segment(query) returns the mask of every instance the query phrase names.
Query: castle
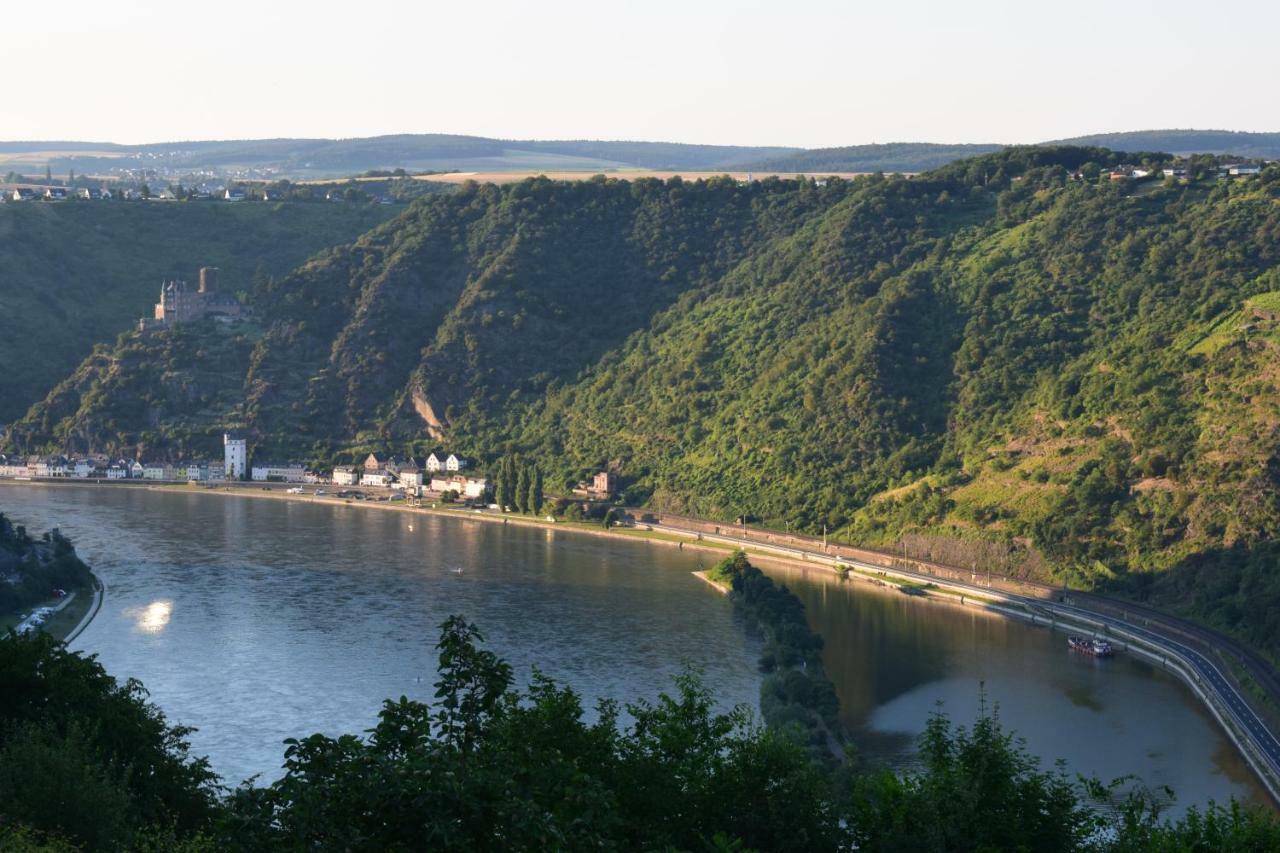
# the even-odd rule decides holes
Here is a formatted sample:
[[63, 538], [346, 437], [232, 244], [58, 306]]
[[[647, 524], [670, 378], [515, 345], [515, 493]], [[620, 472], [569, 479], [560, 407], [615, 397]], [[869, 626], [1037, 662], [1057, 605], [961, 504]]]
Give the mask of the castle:
[[224, 320], [237, 319], [245, 315], [245, 310], [233, 296], [218, 292], [218, 268], [204, 267], [199, 270], [199, 283], [197, 289], [192, 289], [186, 281], [174, 280], [162, 283], [159, 302], [154, 305], [154, 317], [139, 319], [139, 330], [144, 331], [165, 328], [178, 324], [206, 318], [212, 318]]

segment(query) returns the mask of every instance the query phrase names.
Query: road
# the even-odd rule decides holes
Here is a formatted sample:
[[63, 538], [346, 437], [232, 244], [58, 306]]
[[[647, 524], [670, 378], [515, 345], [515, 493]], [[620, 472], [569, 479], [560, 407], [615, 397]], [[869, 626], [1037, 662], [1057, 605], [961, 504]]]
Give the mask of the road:
[[[853, 569], [877, 573], [884, 572], [986, 597], [996, 594], [1002, 599], [1019, 603], [1031, 609], [1047, 610], [1064, 617], [1105, 625], [1108, 630], [1136, 638], [1144, 644], [1185, 662], [1199, 681], [1201, 688], [1215, 696], [1220, 706], [1233, 719], [1238, 733], [1247, 738], [1256, 753], [1265, 758], [1271, 773], [1258, 772], [1265, 785], [1279, 801], [1280, 795], [1272, 778], [1280, 778], [1280, 741], [1234, 685], [1208, 656], [1170, 635], [1102, 611], [1057, 601], [1031, 597], [949, 579], [942, 582], [935, 576], [868, 563], [841, 556], [835, 557], [817, 550], [720, 534], [707, 533], [664, 523], [643, 524], [653, 530], [676, 535], [736, 545], [818, 564], [845, 565]], [[1251, 756], [1244, 755], [1253, 764]]]

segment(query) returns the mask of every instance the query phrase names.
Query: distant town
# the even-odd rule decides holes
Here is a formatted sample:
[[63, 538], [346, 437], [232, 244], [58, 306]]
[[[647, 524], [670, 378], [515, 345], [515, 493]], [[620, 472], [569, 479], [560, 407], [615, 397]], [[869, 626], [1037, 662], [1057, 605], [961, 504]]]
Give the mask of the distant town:
[[[300, 463], [268, 460], [248, 460], [248, 437], [233, 429], [223, 434], [224, 455], [222, 460], [150, 461], [112, 458], [97, 454], [70, 457], [62, 455], [0, 455], [0, 478], [27, 480], [141, 481], [162, 484], [230, 484], [243, 481], [271, 484], [328, 486], [382, 490], [387, 497], [489, 503], [494, 496], [494, 485], [490, 477], [472, 471], [472, 461], [453, 452], [432, 452], [422, 458], [371, 452], [358, 464], [336, 466], [330, 470], [316, 470]], [[601, 471], [572, 490], [574, 495], [591, 500], [606, 500], [617, 491], [617, 478], [614, 472]]]

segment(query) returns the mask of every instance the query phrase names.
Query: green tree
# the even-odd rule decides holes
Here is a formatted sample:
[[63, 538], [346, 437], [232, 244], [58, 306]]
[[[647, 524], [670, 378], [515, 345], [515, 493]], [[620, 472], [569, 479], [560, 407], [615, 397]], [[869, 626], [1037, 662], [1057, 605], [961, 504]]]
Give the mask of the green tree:
[[206, 760], [189, 756], [188, 728], [169, 725], [161, 711], [147, 702], [142, 684], [132, 680], [119, 684], [95, 659], [72, 652], [43, 632], [0, 637], [0, 804], [8, 817], [42, 831], [73, 836], [89, 844], [125, 841], [135, 827], [171, 825], [184, 837], [208, 825], [216, 810], [216, 779]]
[[518, 472], [515, 486], [514, 499], [517, 510], [523, 513], [531, 511], [529, 504], [530, 491], [532, 483], [528, 465], [521, 461], [518, 465]]
[[526, 501], [527, 511], [535, 514], [539, 513], [544, 503], [543, 480], [541, 469], [536, 466], [531, 466], [532, 471], [529, 477], [528, 494]]

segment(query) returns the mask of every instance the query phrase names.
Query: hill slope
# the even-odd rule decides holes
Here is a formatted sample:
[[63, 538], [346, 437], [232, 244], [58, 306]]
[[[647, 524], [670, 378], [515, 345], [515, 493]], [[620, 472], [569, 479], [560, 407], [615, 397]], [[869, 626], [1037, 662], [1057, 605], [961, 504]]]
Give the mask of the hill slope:
[[29, 174], [44, 170], [46, 163], [57, 174], [127, 169], [162, 169], [169, 175], [206, 170], [267, 169], [276, 177], [321, 177], [347, 175], [371, 169], [404, 168], [414, 170], [606, 169], [619, 167], [693, 170], [722, 168], [746, 160], [787, 154], [800, 149], [775, 146], [725, 146], [653, 142], [562, 140], [505, 140], [449, 134], [401, 134], [355, 139], [282, 139], [174, 142], [132, 146], [104, 143], [30, 142], [0, 142], [0, 173], [12, 168]]
[[362, 205], [239, 205], [195, 204], [69, 203], [60, 205], [12, 204], [0, 206], [0, 365], [0, 425], [19, 416], [86, 357], [96, 343], [108, 342], [133, 327], [138, 317], [150, 314], [163, 277], [193, 279], [199, 265], [220, 266], [225, 285], [230, 291], [251, 290], [255, 279], [284, 273], [327, 246], [347, 242], [395, 213], [392, 207]]
[[790, 172], [812, 174], [851, 172], [918, 172], [930, 170], [964, 158], [998, 151], [1003, 146], [996, 144], [958, 144], [904, 143], [871, 144], [808, 150], [752, 161], [739, 167], [763, 171]]
[[1052, 144], [1101, 146], [1130, 151], [1162, 151], [1180, 155], [1200, 153], [1209, 154], [1230, 154], [1244, 157], [1273, 159], [1280, 158], [1280, 133], [1262, 133], [1219, 130], [1165, 129], [1088, 135], [1062, 140]]
[[138, 447], [177, 454], [216, 451], [218, 430], [231, 423], [256, 431], [259, 452], [326, 460], [369, 447], [424, 450], [442, 441], [487, 460], [512, 450], [538, 460], [554, 486], [607, 464], [621, 474], [630, 499], [727, 519], [743, 513], [848, 538], [1085, 585], [1109, 585], [1171, 601], [1278, 649], [1272, 622], [1280, 587], [1269, 540], [1280, 519], [1280, 169], [1255, 178], [1174, 184], [1070, 180], [1076, 168], [1092, 175], [1122, 156], [1096, 148], [1010, 149], [917, 177], [813, 182], [528, 182], [508, 187], [479, 186], [417, 203], [394, 222], [254, 289], [251, 299], [271, 321], [227, 331], [191, 328], [103, 347], [15, 427], [11, 446]]

